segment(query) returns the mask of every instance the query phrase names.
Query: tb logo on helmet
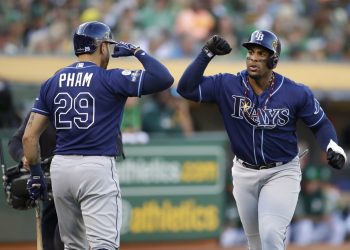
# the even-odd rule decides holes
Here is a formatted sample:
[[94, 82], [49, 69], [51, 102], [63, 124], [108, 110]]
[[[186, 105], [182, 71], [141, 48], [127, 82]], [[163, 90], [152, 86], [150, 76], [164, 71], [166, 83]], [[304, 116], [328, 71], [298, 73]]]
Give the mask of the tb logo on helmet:
[[257, 32], [255, 35], [257, 41], [262, 41], [264, 38], [264, 34], [261, 32]]

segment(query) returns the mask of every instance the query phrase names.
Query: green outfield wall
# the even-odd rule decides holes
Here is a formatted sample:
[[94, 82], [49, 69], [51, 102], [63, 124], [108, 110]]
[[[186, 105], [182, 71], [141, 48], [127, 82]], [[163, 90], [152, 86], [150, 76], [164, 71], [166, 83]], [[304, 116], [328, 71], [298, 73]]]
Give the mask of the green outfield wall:
[[[225, 177], [228, 161], [228, 147], [225, 133], [207, 133], [195, 135], [191, 138], [185, 138], [181, 136], [166, 136], [151, 138], [149, 142], [145, 144], [125, 145], [126, 159], [117, 163], [118, 170], [123, 200], [123, 214], [122, 241], [159, 241], [210, 238], [218, 238], [223, 225], [223, 221]], [[0, 242], [18, 242], [35, 240], [35, 215], [34, 210], [21, 211], [10, 208], [7, 203], [2, 189], [0, 196]], [[5, 130], [0, 132], [5, 157], [6, 165], [14, 164], [8, 154], [7, 145], [8, 141], [14, 130]]]

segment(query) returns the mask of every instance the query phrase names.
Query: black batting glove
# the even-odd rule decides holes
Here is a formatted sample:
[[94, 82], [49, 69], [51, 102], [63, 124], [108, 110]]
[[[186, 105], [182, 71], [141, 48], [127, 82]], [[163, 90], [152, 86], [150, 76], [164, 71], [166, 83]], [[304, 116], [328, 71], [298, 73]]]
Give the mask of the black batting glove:
[[216, 55], [225, 55], [230, 53], [232, 49], [228, 42], [223, 38], [217, 35], [214, 35], [208, 40], [203, 48], [203, 50], [207, 55], [210, 58], [214, 57]]
[[344, 167], [345, 163], [345, 159], [343, 155], [334, 151], [330, 148], [329, 148], [327, 152], [327, 156], [328, 164], [332, 167], [336, 169], [342, 169]]
[[121, 42], [123, 41], [119, 42], [115, 45], [113, 53], [111, 56], [115, 58], [120, 57], [134, 56], [137, 51], [140, 50], [140, 47], [132, 44], [131, 43]]

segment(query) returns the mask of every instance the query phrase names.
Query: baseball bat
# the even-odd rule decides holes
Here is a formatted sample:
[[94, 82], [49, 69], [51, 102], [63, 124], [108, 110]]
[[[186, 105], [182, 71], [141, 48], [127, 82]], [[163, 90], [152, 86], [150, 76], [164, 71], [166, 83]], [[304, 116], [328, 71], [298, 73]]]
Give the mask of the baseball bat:
[[41, 219], [40, 206], [37, 201], [37, 203], [35, 208], [36, 218], [36, 226], [37, 246], [37, 250], [43, 250], [42, 235]]
[[1, 169], [2, 171], [3, 181], [5, 181], [6, 175], [5, 176], [6, 170], [6, 169], [4, 157], [2, 144], [2, 140], [0, 138], [0, 159]]
[[300, 152], [299, 157], [300, 159], [306, 155], [309, 151], [310, 150], [306, 149], [301, 153]]

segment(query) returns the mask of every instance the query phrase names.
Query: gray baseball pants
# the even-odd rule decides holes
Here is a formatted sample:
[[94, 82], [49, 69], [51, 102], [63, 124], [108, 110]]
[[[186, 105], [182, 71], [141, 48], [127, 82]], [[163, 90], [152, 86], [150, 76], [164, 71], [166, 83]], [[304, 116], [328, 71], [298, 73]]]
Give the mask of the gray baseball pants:
[[99, 249], [114, 250], [118, 248], [120, 240], [121, 214], [121, 195], [119, 185], [119, 181], [115, 161], [113, 157], [101, 156], [61, 155], [57, 155], [53, 158], [50, 170], [54, 200], [57, 212], [60, 234], [66, 250], [81, 250], [90, 249], [94, 250]]
[[248, 240], [248, 246], [250, 250], [282, 250], [286, 249], [286, 232], [294, 213], [296, 206], [300, 190], [301, 172], [299, 158], [297, 157], [288, 163], [277, 167], [268, 169], [256, 170], [245, 167], [235, 158], [233, 161], [232, 173], [233, 181], [233, 193], [244, 230]]

